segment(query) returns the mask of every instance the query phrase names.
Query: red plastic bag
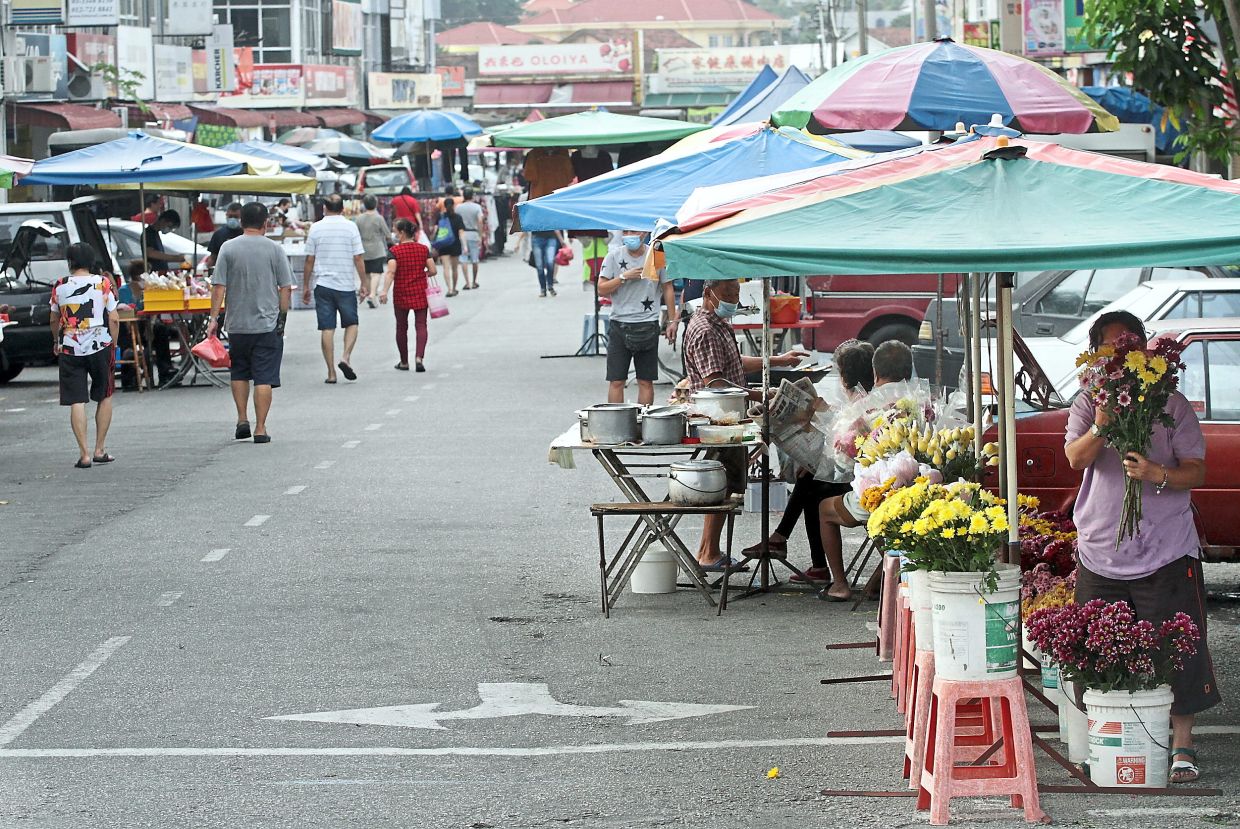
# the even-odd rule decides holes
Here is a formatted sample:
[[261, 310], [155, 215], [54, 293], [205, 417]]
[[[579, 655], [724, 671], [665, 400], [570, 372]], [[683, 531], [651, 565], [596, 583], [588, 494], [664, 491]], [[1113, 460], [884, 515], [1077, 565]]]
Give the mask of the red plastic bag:
[[217, 336], [212, 335], [192, 347], [192, 354], [215, 368], [228, 368], [231, 364], [229, 353]]
[[556, 264], [560, 266], [566, 266], [571, 263], [573, 256], [572, 249], [566, 245], [559, 248], [555, 258]]

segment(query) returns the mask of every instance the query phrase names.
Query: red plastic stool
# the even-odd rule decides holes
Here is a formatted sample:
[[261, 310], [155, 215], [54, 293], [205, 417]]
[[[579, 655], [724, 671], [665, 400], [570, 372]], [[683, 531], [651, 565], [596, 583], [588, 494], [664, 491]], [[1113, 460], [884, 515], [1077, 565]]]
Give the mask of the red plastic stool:
[[[930, 809], [930, 825], [947, 825], [950, 820], [949, 806], [951, 798], [1008, 795], [1014, 808], [1023, 808], [1026, 821], [1031, 823], [1049, 821], [1039, 806], [1035, 763], [1023, 687], [1019, 677], [999, 680], [957, 681], [938, 678], [934, 680], [926, 724], [925, 751], [916, 804], [919, 810]], [[974, 699], [982, 699], [986, 726], [997, 712], [1002, 744], [992, 760], [982, 765], [956, 765], [969, 762], [957, 745], [960, 703]]]
[[[932, 650], [914, 650], [914, 670], [908, 684], [908, 698], [905, 725], [906, 744], [903, 777], [910, 781], [910, 788], [917, 791], [924, 762], [933, 683], [935, 679], [934, 654]], [[957, 749], [957, 757], [972, 761], [995, 743], [997, 738], [996, 719], [989, 700], [964, 701], [958, 705], [954, 743]]]
[[906, 612], [909, 606], [908, 601], [907, 588], [903, 585], [899, 585], [897, 602], [895, 646], [892, 657], [891, 686], [891, 697], [896, 700], [898, 713], [905, 713], [905, 682], [906, 678], [904, 670], [910, 638], [910, 631]]
[[899, 573], [901, 565], [898, 552], [889, 551], [883, 556], [881, 590], [878, 614], [877, 654], [881, 662], [892, 660], [895, 645], [895, 633], [898, 604]]

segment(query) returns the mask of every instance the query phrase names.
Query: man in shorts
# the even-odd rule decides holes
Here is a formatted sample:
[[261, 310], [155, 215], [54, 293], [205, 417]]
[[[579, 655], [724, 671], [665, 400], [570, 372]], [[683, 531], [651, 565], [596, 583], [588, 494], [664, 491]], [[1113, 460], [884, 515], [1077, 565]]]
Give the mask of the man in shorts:
[[608, 403], [624, 402], [625, 388], [631, 364], [636, 372], [639, 404], [651, 404], [654, 399], [653, 382], [657, 378], [658, 364], [657, 350], [661, 329], [660, 323], [661, 299], [675, 317], [675, 293], [673, 284], [660, 268], [658, 283], [644, 277], [643, 269], [649, 250], [645, 234], [637, 230], [624, 230], [621, 245], [604, 257], [597, 288], [600, 297], [609, 297], [612, 302], [607, 344]]
[[[358, 335], [358, 301], [369, 297], [369, 279], [365, 271], [363, 242], [357, 226], [343, 215], [344, 203], [340, 195], [332, 194], [324, 202], [325, 218], [313, 224], [307, 237], [304, 276], [303, 301], [308, 305], [313, 295], [321, 339], [321, 346], [328, 372], [325, 383], [336, 384], [336, 368], [350, 381], [356, 380], [356, 374], [351, 365], [351, 357]], [[337, 326], [337, 316], [344, 331], [342, 361], [334, 362], [334, 332]]]
[[[271, 442], [266, 423], [272, 400], [273, 389], [280, 386], [284, 318], [288, 311], [295, 282], [282, 247], [264, 236], [269, 211], [259, 202], [250, 202], [241, 209], [242, 235], [222, 244], [212, 277], [212, 305], [207, 335], [215, 335], [219, 310], [226, 305], [225, 327], [228, 332], [231, 363], [231, 388], [237, 412], [237, 421], [234, 436], [237, 440], [252, 438], [255, 444]], [[253, 386], [255, 421], [253, 431], [247, 418], [251, 382]]]
[[[97, 254], [89, 244], [75, 243], [65, 251], [70, 274], [57, 282], [52, 289], [50, 302], [53, 349], [58, 358], [60, 395], [60, 405], [71, 407], [71, 425], [80, 452], [75, 468], [90, 468], [93, 463], [104, 464], [115, 460], [106, 451], [106, 439], [112, 416], [113, 372], [113, 354], [119, 333], [118, 300], [110, 278], [97, 273]], [[86, 403], [92, 400], [97, 403], [95, 448], [93, 454], [88, 451]]]
[[465, 289], [478, 289], [477, 283], [482, 243], [483, 208], [475, 199], [475, 191], [471, 186], [462, 189], [462, 201], [455, 206], [455, 211], [465, 225], [462, 237], [462, 250], [460, 258], [461, 263], [469, 266], [463, 271], [466, 278]]

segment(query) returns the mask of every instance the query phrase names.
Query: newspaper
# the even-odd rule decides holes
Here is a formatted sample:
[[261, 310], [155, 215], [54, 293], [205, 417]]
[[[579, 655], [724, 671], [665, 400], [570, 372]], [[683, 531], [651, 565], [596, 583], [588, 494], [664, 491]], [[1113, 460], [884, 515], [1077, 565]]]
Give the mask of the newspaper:
[[831, 432], [830, 406], [809, 378], [801, 378], [795, 381], [783, 380], [769, 406], [771, 438], [799, 469], [808, 471], [820, 480], [838, 480], [838, 470]]

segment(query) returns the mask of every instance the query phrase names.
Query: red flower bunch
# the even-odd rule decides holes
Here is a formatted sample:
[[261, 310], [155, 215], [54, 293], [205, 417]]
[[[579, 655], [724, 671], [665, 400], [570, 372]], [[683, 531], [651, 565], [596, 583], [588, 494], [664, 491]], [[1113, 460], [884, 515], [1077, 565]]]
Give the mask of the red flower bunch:
[[1137, 619], [1133, 610], [1126, 602], [1107, 603], [1099, 598], [1086, 604], [1039, 610], [1029, 617], [1026, 628], [1029, 638], [1037, 648], [1058, 663], [1064, 676], [1089, 688], [1102, 691], [1122, 690], [1131, 691], [1151, 690], [1169, 683], [1173, 674], [1183, 668], [1184, 659], [1196, 653], [1200, 632], [1188, 614], [1178, 613], [1160, 625]]

